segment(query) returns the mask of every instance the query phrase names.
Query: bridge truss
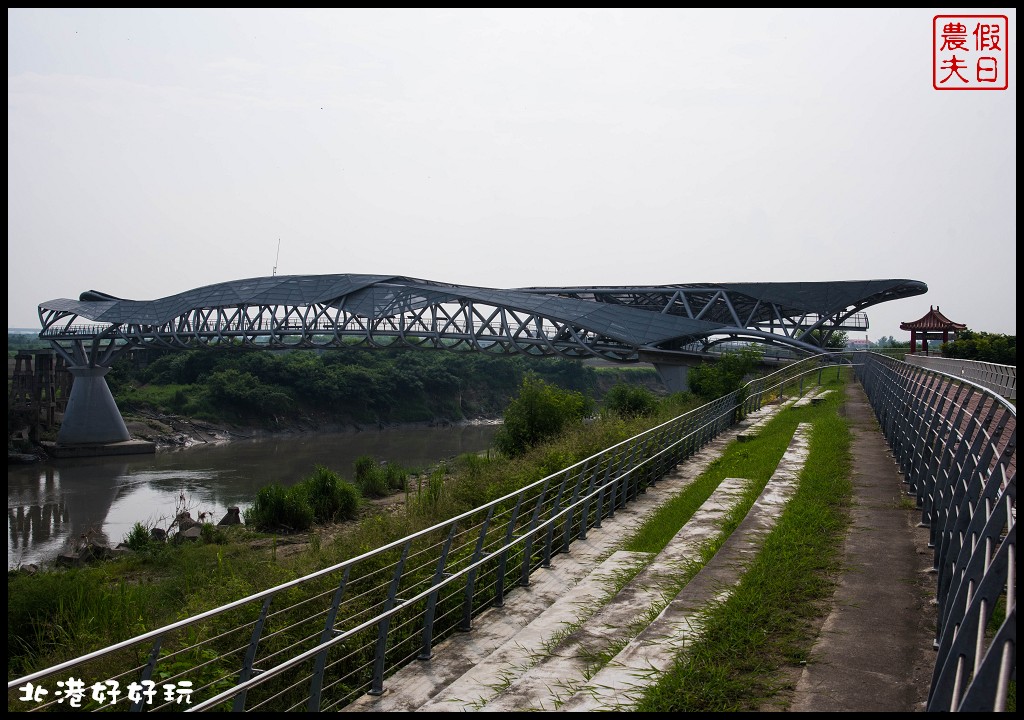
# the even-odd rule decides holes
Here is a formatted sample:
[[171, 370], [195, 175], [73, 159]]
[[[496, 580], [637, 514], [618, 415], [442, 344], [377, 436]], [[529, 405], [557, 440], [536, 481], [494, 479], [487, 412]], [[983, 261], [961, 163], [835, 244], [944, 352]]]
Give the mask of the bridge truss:
[[229, 343], [261, 349], [322, 348], [350, 345], [378, 348], [410, 347], [575, 358], [600, 358], [620, 362], [636, 362], [642, 353], [663, 358], [700, 356], [722, 342], [750, 342], [787, 348], [801, 355], [820, 353], [837, 330], [867, 330], [865, 308], [881, 302], [925, 293], [928, 286], [914, 279], [795, 283], [749, 283], [614, 287], [534, 287], [508, 290], [455, 285], [396, 276], [362, 275], [268, 276], [222, 283], [151, 301], [127, 300], [90, 290], [77, 300], [59, 299], [39, 304], [41, 333], [72, 366], [107, 367], [127, 349], [189, 349]]

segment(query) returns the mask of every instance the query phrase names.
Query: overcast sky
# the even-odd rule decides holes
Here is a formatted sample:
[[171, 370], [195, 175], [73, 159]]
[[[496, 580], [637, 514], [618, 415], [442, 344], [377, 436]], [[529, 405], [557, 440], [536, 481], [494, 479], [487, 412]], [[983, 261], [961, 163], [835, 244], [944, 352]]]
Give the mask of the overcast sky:
[[[379, 273], [490, 287], [909, 278], [929, 284], [927, 295], [871, 307], [869, 337], [909, 338], [898, 322], [920, 318], [932, 305], [976, 330], [1016, 334], [1016, 10], [98, 10], [8, 9], [8, 327], [38, 327], [37, 303], [94, 289], [132, 299], [151, 299], [226, 280], [276, 274]], [[1010, 64], [1007, 91], [941, 92], [932, 88], [932, 17], [955, 12], [1008, 15]]]

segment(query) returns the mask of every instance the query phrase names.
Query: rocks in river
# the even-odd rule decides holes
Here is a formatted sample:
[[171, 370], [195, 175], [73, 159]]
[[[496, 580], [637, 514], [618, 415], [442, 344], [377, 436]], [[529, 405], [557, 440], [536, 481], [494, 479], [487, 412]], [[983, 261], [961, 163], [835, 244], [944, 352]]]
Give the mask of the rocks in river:
[[78, 539], [67, 547], [57, 558], [56, 564], [71, 567], [80, 567], [97, 560], [101, 560], [111, 555], [111, 548], [102, 540], [89, 533], [83, 533]]
[[167, 538], [167, 532], [162, 529], [157, 527], [153, 527], [150, 531], [150, 535], [152, 540], [158, 542], [165, 542]]
[[185, 540], [196, 541], [202, 537], [202, 526], [198, 524], [195, 524], [187, 529], [179, 532], [176, 536], [176, 540], [180, 541]]
[[242, 520], [240, 514], [240, 509], [236, 506], [228, 508], [224, 517], [219, 521], [218, 525], [231, 525], [242, 524]]
[[177, 525], [179, 534], [193, 527], [200, 526], [198, 525], [202, 524], [192, 519], [190, 512], [186, 511], [178, 514], [173, 524]]

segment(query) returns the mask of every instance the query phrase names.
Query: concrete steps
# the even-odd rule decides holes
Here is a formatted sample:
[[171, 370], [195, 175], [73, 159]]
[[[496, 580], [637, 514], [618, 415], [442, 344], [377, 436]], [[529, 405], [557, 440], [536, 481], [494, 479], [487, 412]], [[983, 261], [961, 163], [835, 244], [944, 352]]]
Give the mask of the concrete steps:
[[[820, 402], [819, 396], [822, 396], [822, 389], [819, 387], [815, 387], [807, 392], [793, 403], [793, 407], [804, 407], [813, 403]], [[831, 391], [823, 391], [826, 393]]]
[[607, 653], [612, 653], [649, 623], [651, 615], [660, 611], [678, 591], [678, 579], [690, 563], [699, 561], [702, 547], [714, 538], [726, 516], [740, 500], [747, 480], [728, 478], [723, 482], [664, 549], [653, 559], [620, 591], [578, 628], [480, 709], [497, 712], [523, 710], [546, 711], [555, 710], [585, 684], [597, 659]]
[[563, 711], [619, 711], [631, 709], [642, 696], [645, 689], [671, 667], [689, 642], [700, 633], [700, 614], [710, 603], [723, 601], [739, 581], [794, 492], [809, 449], [810, 425], [801, 424], [772, 477], [741, 523], [715, 555], [652, 622], [559, 708]]
[[792, 406], [799, 398], [791, 398], [775, 405], [767, 405], [758, 410], [751, 413], [738, 424], [739, 432], [736, 439], [743, 442], [751, 440], [757, 436], [774, 416], [783, 409]]
[[[621, 542], [654, 511], [690, 484], [742, 430], [737, 427], [723, 434], [601, 526], [588, 532], [587, 540], [574, 543], [570, 552], [554, 556], [551, 567], [534, 572], [529, 586], [513, 588], [502, 608], [491, 608], [476, 618], [472, 632], [455, 634], [436, 646], [430, 662], [413, 662], [385, 680], [385, 693], [379, 696], [364, 695], [343, 710], [351, 712], [553, 710], [563, 705], [589, 709], [583, 697], [599, 698], [603, 708], [630, 699], [623, 680], [607, 680], [612, 664], [601, 670], [599, 658], [615, 657], [614, 664], [629, 674], [631, 642], [655, 646], [652, 637], [670, 638], [676, 631], [664, 623], [679, 623], [678, 612], [687, 612], [677, 595], [680, 571], [697, 558], [704, 544], [717, 533], [722, 520], [739, 498], [747, 481], [728, 478], [658, 556], [618, 551]], [[743, 524], [759, 528], [770, 528], [769, 511], [785, 494], [774, 477]], [[599, 675], [613, 689], [610, 696], [590, 686]], [[783, 406], [764, 407], [752, 421], [773, 417]], [[754, 535], [728, 542], [753, 551]], [[711, 574], [701, 571], [690, 584]], [[647, 631], [651, 620], [662, 623]]]

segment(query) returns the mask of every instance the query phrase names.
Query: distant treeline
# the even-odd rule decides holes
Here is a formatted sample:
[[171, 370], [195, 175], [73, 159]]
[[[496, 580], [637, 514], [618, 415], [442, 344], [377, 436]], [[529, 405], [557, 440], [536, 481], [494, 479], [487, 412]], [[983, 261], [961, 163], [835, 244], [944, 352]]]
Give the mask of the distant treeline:
[[968, 329], [959, 332], [955, 341], [942, 345], [942, 355], [946, 357], [987, 362], [1006, 365], [1016, 366], [1016, 335], [1010, 335], [973, 331]]
[[8, 333], [8, 353], [9, 357], [15, 357], [18, 351], [34, 349], [44, 349], [52, 347], [48, 341], [40, 339], [37, 334], [25, 333]]
[[525, 375], [531, 372], [553, 385], [595, 397], [598, 388], [597, 371], [577, 361], [517, 356], [490, 356], [482, 353], [421, 350], [370, 350], [358, 348], [276, 351], [225, 348], [172, 352], [158, 355], [152, 350], [119, 360], [107, 378], [120, 408], [129, 411], [145, 407], [182, 414], [201, 419], [275, 423], [294, 418], [312, 416], [320, 420], [362, 423], [397, 423], [499, 416], [517, 392]]

